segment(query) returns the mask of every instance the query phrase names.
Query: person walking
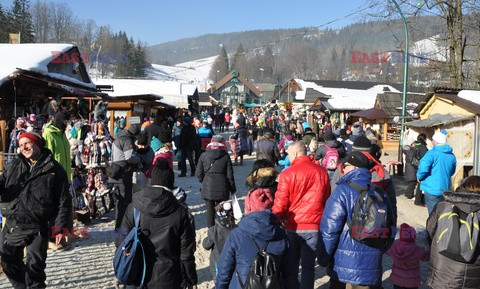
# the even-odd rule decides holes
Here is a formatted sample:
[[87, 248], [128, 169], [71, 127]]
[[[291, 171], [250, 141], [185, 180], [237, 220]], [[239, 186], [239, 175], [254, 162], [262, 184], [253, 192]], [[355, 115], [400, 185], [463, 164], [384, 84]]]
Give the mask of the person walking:
[[415, 289], [422, 284], [422, 276], [420, 268], [420, 261], [427, 262], [430, 258], [430, 252], [428, 248], [415, 243], [416, 235], [416, 230], [404, 222], [400, 227], [400, 239], [395, 241], [386, 253], [388, 255], [392, 258], [393, 262], [392, 270], [390, 276], [390, 282], [394, 285], [394, 289], [404, 289], [408, 288]]
[[195, 253], [195, 232], [190, 221], [187, 209], [180, 204], [172, 193], [174, 186], [174, 173], [165, 160], [156, 163], [152, 172], [151, 187], [146, 187], [133, 195], [133, 201], [128, 207], [123, 218], [119, 235], [116, 241], [117, 247], [121, 244], [128, 233], [134, 226], [134, 208], [140, 212], [140, 223], [138, 227], [142, 228], [140, 236], [145, 253], [146, 263], [145, 288], [162, 288], [182, 289], [182, 282], [195, 289], [198, 281], [196, 273], [194, 251]]
[[407, 183], [407, 187], [405, 195], [409, 200], [415, 197], [415, 205], [423, 205], [423, 195], [420, 189], [415, 190], [418, 184], [417, 178], [416, 176], [420, 160], [425, 154], [428, 150], [426, 146], [426, 136], [424, 133], [420, 133], [417, 137], [416, 141], [411, 142], [410, 145], [404, 147], [403, 153], [405, 154], [405, 180]]
[[120, 130], [115, 140], [112, 145], [112, 162], [107, 169], [107, 174], [109, 177], [108, 183], [112, 184], [116, 200], [115, 203], [115, 212], [116, 216], [115, 229], [119, 229], [127, 206], [132, 202], [133, 186], [133, 173], [141, 162], [134, 149], [134, 140], [137, 128], [131, 125], [128, 130]]
[[248, 141], [248, 154], [251, 156], [254, 149], [255, 143], [257, 141], [258, 133], [259, 128], [255, 122], [253, 117], [249, 117], [249, 122], [246, 127], [247, 131]]
[[180, 159], [178, 165], [181, 172], [180, 177], [185, 177], [187, 169], [186, 164], [186, 160], [188, 159], [190, 166], [191, 172], [191, 176], [195, 176], [195, 163], [193, 159], [193, 153], [196, 149], [197, 143], [197, 136], [195, 127], [191, 125], [191, 121], [190, 117], [183, 117], [183, 126], [180, 132], [179, 143], [175, 145], [180, 151]]
[[287, 150], [288, 156], [291, 162], [290, 167], [285, 170], [280, 174], [274, 203], [272, 211], [284, 224], [290, 243], [291, 249], [289, 255], [289, 263], [293, 270], [293, 276], [298, 276], [300, 258], [302, 267], [301, 282], [297, 279], [286, 288], [293, 288], [312, 289], [314, 282], [315, 252], [317, 244], [319, 227], [326, 201], [330, 195], [330, 186], [327, 171], [323, 168], [311, 162], [307, 154], [304, 143], [300, 141], [296, 141], [289, 146]]
[[[19, 157], [7, 165], [0, 175], [0, 189], [1, 211], [6, 220], [5, 225], [0, 234], [0, 254], [2, 267], [13, 288], [45, 288], [46, 273], [45, 275], [47, 251], [50, 234], [55, 235], [55, 242], [58, 247], [65, 238], [65, 231], [72, 227], [72, 198], [69, 191], [68, 179], [65, 170], [54, 158], [50, 150], [44, 147], [45, 143], [41, 136], [33, 132], [28, 133], [24, 132], [20, 134], [18, 139], [20, 152]], [[26, 264], [23, 259], [26, 247]], [[53, 233], [48, 233], [51, 225]]]
[[[330, 277], [330, 283], [329, 288], [333, 289], [358, 288], [381, 288], [382, 274], [382, 258], [384, 251], [361, 243], [351, 237], [347, 223], [351, 219], [359, 194], [349, 183], [352, 182], [364, 187], [372, 185], [370, 169], [372, 162], [366, 155], [359, 151], [354, 151], [346, 157], [342, 165], [345, 175], [341, 177], [326, 204], [319, 231], [320, 239], [318, 243], [317, 252], [318, 261], [321, 266], [327, 267], [327, 273]], [[387, 200], [387, 194], [383, 192], [382, 198]], [[392, 215], [392, 207], [388, 206], [388, 211]]]
[[439, 230], [438, 226], [440, 218], [445, 209], [454, 206], [467, 215], [474, 215], [480, 219], [480, 176], [470, 176], [463, 181], [454, 192], [447, 190], [443, 192], [444, 200], [440, 201], [432, 212], [427, 220], [427, 231], [431, 242], [429, 266], [427, 276], [427, 285], [433, 288], [456, 289], [474, 289], [479, 288], [480, 280], [480, 256], [477, 248], [477, 253], [473, 261], [466, 263], [456, 261], [439, 253], [437, 240], [440, 235], [444, 234], [443, 230]]
[[273, 130], [269, 128], [266, 131], [260, 140], [257, 141], [257, 148], [256, 159], [258, 160], [262, 159], [266, 159], [270, 161], [275, 165], [277, 164], [280, 159], [280, 154], [276, 143], [274, 140], [274, 134], [275, 134]]
[[287, 257], [289, 246], [288, 238], [284, 230], [282, 230], [276, 221], [276, 216], [272, 214], [271, 210], [273, 203], [273, 196], [266, 191], [258, 190], [254, 192], [250, 192], [245, 199], [245, 211], [246, 213], [238, 224], [230, 233], [221, 253], [218, 265], [218, 271], [215, 288], [220, 289], [241, 289], [246, 280], [255, 257], [257, 253], [257, 247], [262, 248], [267, 244], [265, 251], [274, 256], [276, 268], [280, 278], [280, 288], [293, 288], [288, 285], [292, 282], [293, 277], [291, 266]]
[[[234, 125], [234, 133], [231, 137], [231, 139], [235, 141], [236, 156], [234, 160], [234, 165], [238, 165], [238, 163], [241, 167], [243, 164], [243, 156], [248, 153], [249, 149], [247, 137], [247, 131], [243, 123], [242, 118], [238, 118]], [[237, 161], [238, 158], [240, 158], [240, 162]]]
[[215, 135], [212, 139], [211, 143], [207, 145], [207, 150], [200, 157], [196, 175], [201, 183], [201, 196], [205, 201], [207, 212], [207, 227], [215, 226], [214, 225], [215, 206], [222, 202], [230, 199], [230, 194], [234, 194], [236, 190], [235, 182], [233, 174], [233, 169], [231, 160], [223, 143], [224, 142], [223, 137], [219, 135]]
[[434, 147], [425, 154], [420, 161], [417, 173], [417, 178], [421, 181], [420, 188], [424, 193], [425, 201], [429, 215], [442, 196], [442, 191], [450, 189], [451, 182], [451, 178], [455, 172], [456, 168], [456, 159], [452, 147], [447, 144], [446, 145], [447, 139], [446, 131], [437, 131], [432, 137]]
[[208, 228], [207, 237], [203, 240], [202, 245], [205, 250], [211, 250], [210, 257], [210, 268], [211, 274], [215, 282], [216, 277], [218, 269], [218, 262], [225, 243], [229, 234], [234, 227], [235, 223], [231, 201], [225, 201], [218, 204], [215, 208], [216, 213], [215, 216], [215, 225]]
[[71, 173], [71, 166], [70, 143], [65, 135], [65, 131], [67, 124], [67, 120], [66, 116], [64, 112], [59, 111], [55, 115], [53, 121], [45, 125], [44, 130], [42, 136], [45, 140], [45, 147], [50, 150], [55, 160], [60, 163], [65, 170], [66, 171], [68, 180], [71, 181], [72, 178]]

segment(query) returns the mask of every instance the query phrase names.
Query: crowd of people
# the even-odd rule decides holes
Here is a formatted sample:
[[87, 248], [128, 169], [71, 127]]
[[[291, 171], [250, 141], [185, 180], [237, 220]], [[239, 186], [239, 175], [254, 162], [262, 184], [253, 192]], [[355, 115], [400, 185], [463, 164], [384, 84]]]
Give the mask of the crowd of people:
[[[382, 288], [382, 260], [386, 254], [394, 260], [390, 279], [395, 288], [417, 288], [423, 284], [419, 262], [430, 262], [427, 284], [433, 288], [478, 288], [480, 284], [480, 270], [478, 222], [480, 218], [480, 176], [469, 176], [452, 192], [450, 180], [456, 169], [456, 158], [447, 142], [447, 132], [438, 130], [432, 137], [433, 147], [428, 151], [426, 135], [421, 134], [404, 147], [405, 165], [406, 197], [427, 208], [430, 216], [426, 222], [431, 249], [416, 243], [416, 231], [407, 224], [397, 224], [397, 197], [392, 178], [381, 162], [382, 148], [379, 134], [360, 119], [356, 122], [346, 121], [344, 125], [327, 117], [313, 122], [302, 115], [273, 112], [237, 111], [195, 115], [188, 112], [178, 118], [157, 116], [146, 117], [141, 125], [128, 124], [128, 119], [119, 119], [112, 136], [103, 120], [98, 118], [91, 124], [79, 123], [60, 108], [43, 127], [28, 126], [26, 118], [18, 118], [11, 134], [11, 149], [20, 154], [10, 161], [0, 176], [1, 211], [6, 219], [5, 229], [1, 233], [0, 254], [4, 271], [14, 288], [44, 288], [46, 252], [50, 238], [59, 246], [65, 243], [64, 228], [72, 228], [72, 208], [104, 206], [106, 211], [115, 208], [115, 228], [119, 234], [115, 244], [120, 245], [130, 230], [135, 226], [134, 211], [140, 211], [141, 241], [145, 251], [146, 274], [142, 288], [197, 288], [198, 281], [194, 253], [196, 249], [195, 219], [188, 208], [185, 191], [175, 185], [175, 177], [187, 178], [187, 159], [190, 167], [190, 177], [197, 177], [201, 185], [200, 196], [204, 199], [208, 232], [201, 244], [205, 250], [211, 250], [210, 269], [216, 288], [242, 288], [252, 280], [252, 264], [261, 252], [272, 257], [274, 288], [314, 288], [316, 264], [326, 267], [330, 279], [329, 288]], [[472, 218], [474, 237], [470, 239], [472, 254], [467, 262], [455, 259], [436, 243], [445, 233], [438, 228], [445, 223], [441, 218], [453, 205]], [[354, 233], [350, 223], [359, 213], [360, 196], [371, 194], [373, 202], [385, 204], [382, 213], [391, 225], [388, 239], [382, 247], [364, 243]], [[256, 160], [245, 182], [247, 188], [243, 218], [235, 220], [233, 210], [240, 205], [236, 201], [235, 166], [243, 166], [245, 155], [255, 155]], [[74, 186], [82, 168], [87, 169], [87, 180], [79, 197]], [[174, 161], [178, 162], [178, 176], [174, 174]], [[22, 259], [24, 247], [27, 251], [26, 264]], [[396, 225], [400, 239], [395, 240]]]

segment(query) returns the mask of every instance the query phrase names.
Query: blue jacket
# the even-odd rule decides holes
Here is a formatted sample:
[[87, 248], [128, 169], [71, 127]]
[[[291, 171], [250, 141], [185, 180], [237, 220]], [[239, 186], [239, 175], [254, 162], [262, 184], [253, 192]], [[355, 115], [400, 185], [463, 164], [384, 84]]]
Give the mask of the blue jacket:
[[[349, 234], [347, 222], [351, 221], [352, 213], [358, 197], [358, 193], [346, 183], [350, 181], [358, 184], [364, 186], [370, 182], [371, 174], [368, 169], [359, 168], [346, 174], [337, 182], [337, 186], [327, 201], [320, 226], [320, 238], [317, 247], [317, 255], [320, 265], [324, 266], [328, 265], [327, 272], [329, 276], [346, 283], [361, 285], [375, 285], [381, 283], [382, 271], [382, 251], [365, 245], [351, 238]], [[384, 197], [388, 199], [385, 193]]]
[[203, 126], [198, 129], [198, 136], [201, 138], [207, 138], [211, 139], [213, 135], [213, 131], [208, 127], [203, 127]]
[[443, 191], [450, 189], [451, 177], [455, 172], [456, 168], [456, 158], [452, 151], [452, 149], [449, 145], [446, 144], [442, 145], [436, 145], [421, 158], [417, 173], [417, 177], [421, 182], [420, 189], [432, 195], [441, 196]]
[[289, 266], [286, 256], [286, 252], [289, 247], [288, 239], [285, 231], [280, 228], [276, 222], [276, 216], [269, 210], [251, 212], [244, 216], [237, 226], [230, 232], [219, 259], [216, 286], [217, 289], [241, 289], [236, 272], [237, 270], [243, 284], [246, 279], [257, 250], [253, 242], [249, 236], [252, 236], [261, 249], [267, 240], [269, 243], [266, 251], [276, 256], [277, 269], [281, 271], [281, 276], [290, 276], [293, 274], [288, 274]]

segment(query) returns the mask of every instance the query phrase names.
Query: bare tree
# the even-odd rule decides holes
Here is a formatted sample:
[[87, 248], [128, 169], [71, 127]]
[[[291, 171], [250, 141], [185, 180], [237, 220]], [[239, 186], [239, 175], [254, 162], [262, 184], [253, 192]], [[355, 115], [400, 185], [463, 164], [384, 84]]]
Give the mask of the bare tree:
[[286, 79], [291, 78], [291, 77], [305, 79], [318, 79], [318, 70], [320, 66], [319, 55], [317, 48], [313, 45], [309, 43], [301, 43], [291, 48], [285, 52], [282, 58], [283, 60], [280, 64], [278, 68], [284, 71], [276, 71], [280, 74]]
[[74, 33], [76, 22], [77, 22], [73, 13], [67, 3], [59, 3], [54, 5], [49, 5], [50, 10], [50, 14], [52, 18], [51, 25], [52, 25], [53, 41], [58, 43], [63, 42], [70, 42], [74, 37]]
[[31, 8], [32, 20], [34, 28], [35, 36], [35, 41], [39, 43], [46, 43], [49, 41], [51, 33], [51, 22], [52, 20], [49, 11], [49, 4], [45, 1], [37, 0]]

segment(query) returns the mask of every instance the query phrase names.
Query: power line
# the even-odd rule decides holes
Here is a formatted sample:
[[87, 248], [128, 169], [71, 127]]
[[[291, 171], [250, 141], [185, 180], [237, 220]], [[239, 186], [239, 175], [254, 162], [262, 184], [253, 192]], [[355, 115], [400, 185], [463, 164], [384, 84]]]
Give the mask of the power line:
[[[317, 26], [315, 26], [304, 31], [284, 37], [271, 43], [253, 48], [246, 51], [238, 55], [246, 55], [247, 53], [254, 52], [257, 50], [262, 50], [270, 46], [274, 46], [279, 43], [285, 41], [289, 40], [296, 37], [306, 35], [312, 31], [313, 31], [331, 24], [345, 19], [360, 13], [377, 6], [376, 4], [372, 4], [361, 9], [359, 5], [359, 9], [355, 11], [343, 16], [332, 20]], [[174, 75], [190, 69], [186, 68], [178, 71], [170, 74]], [[196, 67], [200, 67], [205, 66], [210, 64], [203, 64]]]

